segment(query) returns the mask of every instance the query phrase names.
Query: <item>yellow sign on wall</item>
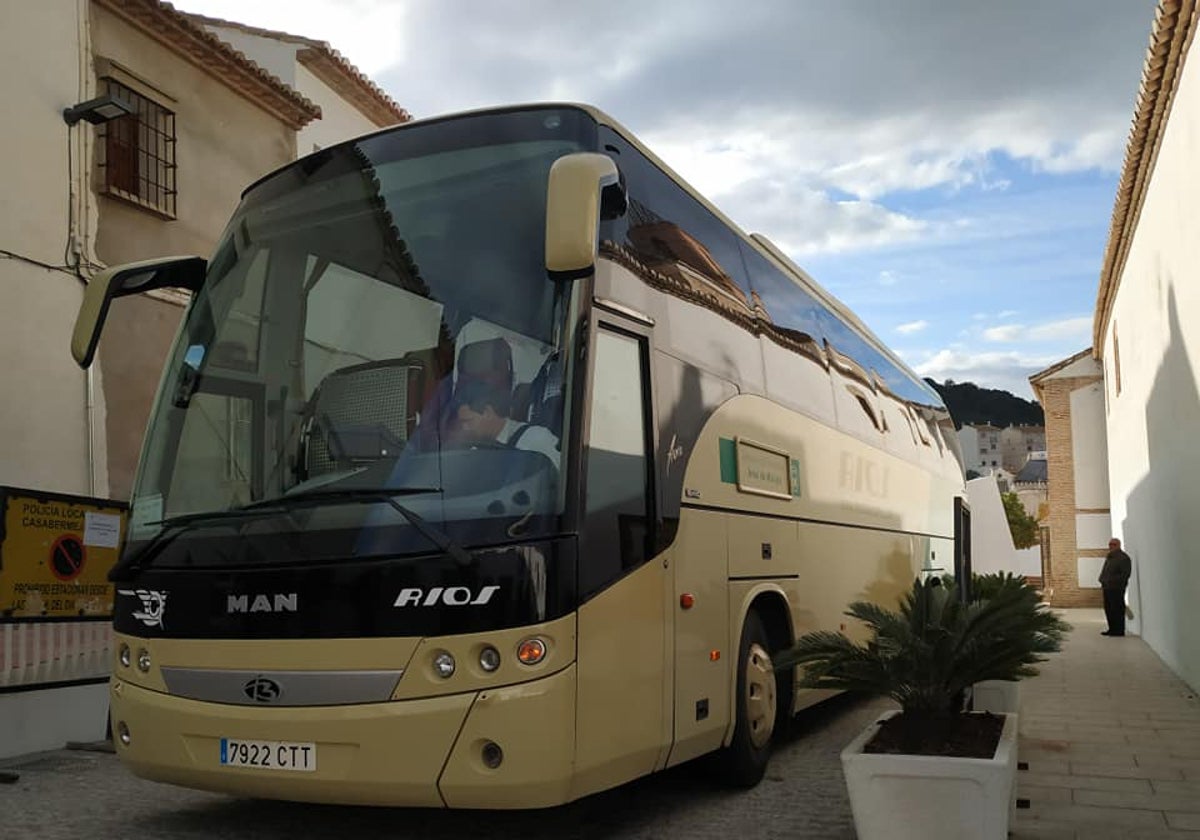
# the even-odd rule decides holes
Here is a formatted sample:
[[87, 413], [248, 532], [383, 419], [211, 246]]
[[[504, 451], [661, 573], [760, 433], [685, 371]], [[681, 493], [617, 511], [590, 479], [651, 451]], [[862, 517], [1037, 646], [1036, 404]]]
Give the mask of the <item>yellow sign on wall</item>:
[[107, 580], [108, 571], [115, 565], [126, 530], [128, 509], [125, 503], [5, 487], [0, 489], [0, 619], [35, 617], [112, 617], [113, 587]]

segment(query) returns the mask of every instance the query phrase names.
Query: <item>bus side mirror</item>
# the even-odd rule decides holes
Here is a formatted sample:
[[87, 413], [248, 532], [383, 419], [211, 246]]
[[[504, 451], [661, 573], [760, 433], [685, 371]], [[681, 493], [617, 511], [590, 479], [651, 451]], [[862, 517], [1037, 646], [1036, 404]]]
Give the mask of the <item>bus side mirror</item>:
[[[566, 155], [555, 161], [550, 170], [547, 194], [547, 212], [545, 236], [546, 267], [551, 279], [570, 280], [585, 276], [593, 272], [597, 256], [602, 193], [607, 187], [619, 187], [620, 179], [616, 164], [604, 154], [582, 152]], [[611, 206], [612, 198], [604, 202]]]
[[71, 343], [72, 356], [83, 369], [91, 365], [111, 300], [116, 298], [162, 288], [178, 288], [196, 292], [203, 285], [207, 264], [202, 257], [188, 256], [184, 257], [170, 257], [110, 267], [102, 271], [89, 281], [76, 320]]

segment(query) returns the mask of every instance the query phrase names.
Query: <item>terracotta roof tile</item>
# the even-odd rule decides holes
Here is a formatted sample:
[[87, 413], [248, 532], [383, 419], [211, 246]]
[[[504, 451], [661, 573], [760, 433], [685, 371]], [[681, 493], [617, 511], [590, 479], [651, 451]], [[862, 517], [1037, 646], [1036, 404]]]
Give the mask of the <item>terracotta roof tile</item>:
[[191, 62], [297, 130], [322, 114], [319, 107], [245, 56], [191, 20], [168, 3], [157, 0], [93, 0], [99, 5]]
[[327, 42], [281, 31], [266, 29], [224, 19], [185, 13], [187, 17], [199, 25], [233, 29], [255, 36], [303, 46], [297, 53], [297, 60], [380, 127], [411, 120], [412, 116], [366, 75]]
[[1130, 247], [1185, 58], [1196, 30], [1197, 16], [1197, 0], [1160, 0], [1155, 16], [1122, 171], [1116, 193], [1110, 230], [1101, 271], [1093, 327], [1093, 352], [1098, 359], [1103, 351], [1104, 333], [1120, 283], [1125, 261]]

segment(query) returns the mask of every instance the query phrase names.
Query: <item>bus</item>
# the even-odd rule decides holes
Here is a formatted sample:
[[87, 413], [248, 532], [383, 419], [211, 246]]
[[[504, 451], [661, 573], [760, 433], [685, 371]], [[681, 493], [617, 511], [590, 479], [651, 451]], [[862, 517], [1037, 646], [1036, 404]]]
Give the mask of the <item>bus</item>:
[[407, 123], [314, 152], [250, 185], [209, 258], [174, 257], [108, 268], [90, 282], [71, 343], [76, 361], [89, 365], [113, 300], [157, 288], [183, 289], [190, 297], [148, 421], [122, 553], [110, 576], [115, 588], [111, 722], [118, 758], [139, 777], [235, 795], [332, 803], [461, 808], [535, 808], [558, 805], [703, 756], [733, 786], [757, 784], [790, 716], [827, 695], [797, 688], [795, 672], [775, 670], [771, 657], [809, 630], [859, 632], [842, 614], [853, 599], [890, 603], [954, 550], [954, 500], [964, 494], [964, 468], [951, 418], [936, 393], [763, 235], [747, 235], [611, 118], [591, 106], [551, 103], [481, 110]]

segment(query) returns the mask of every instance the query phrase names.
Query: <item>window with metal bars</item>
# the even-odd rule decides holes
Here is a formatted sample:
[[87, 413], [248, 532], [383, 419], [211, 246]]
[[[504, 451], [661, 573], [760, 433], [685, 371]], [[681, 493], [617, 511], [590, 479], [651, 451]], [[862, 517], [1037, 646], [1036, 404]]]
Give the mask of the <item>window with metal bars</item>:
[[176, 217], [176, 147], [175, 114], [157, 102], [110, 78], [101, 78], [101, 93], [116, 95], [133, 106], [134, 112], [101, 125], [98, 149], [105, 193], [130, 201], [171, 218]]

